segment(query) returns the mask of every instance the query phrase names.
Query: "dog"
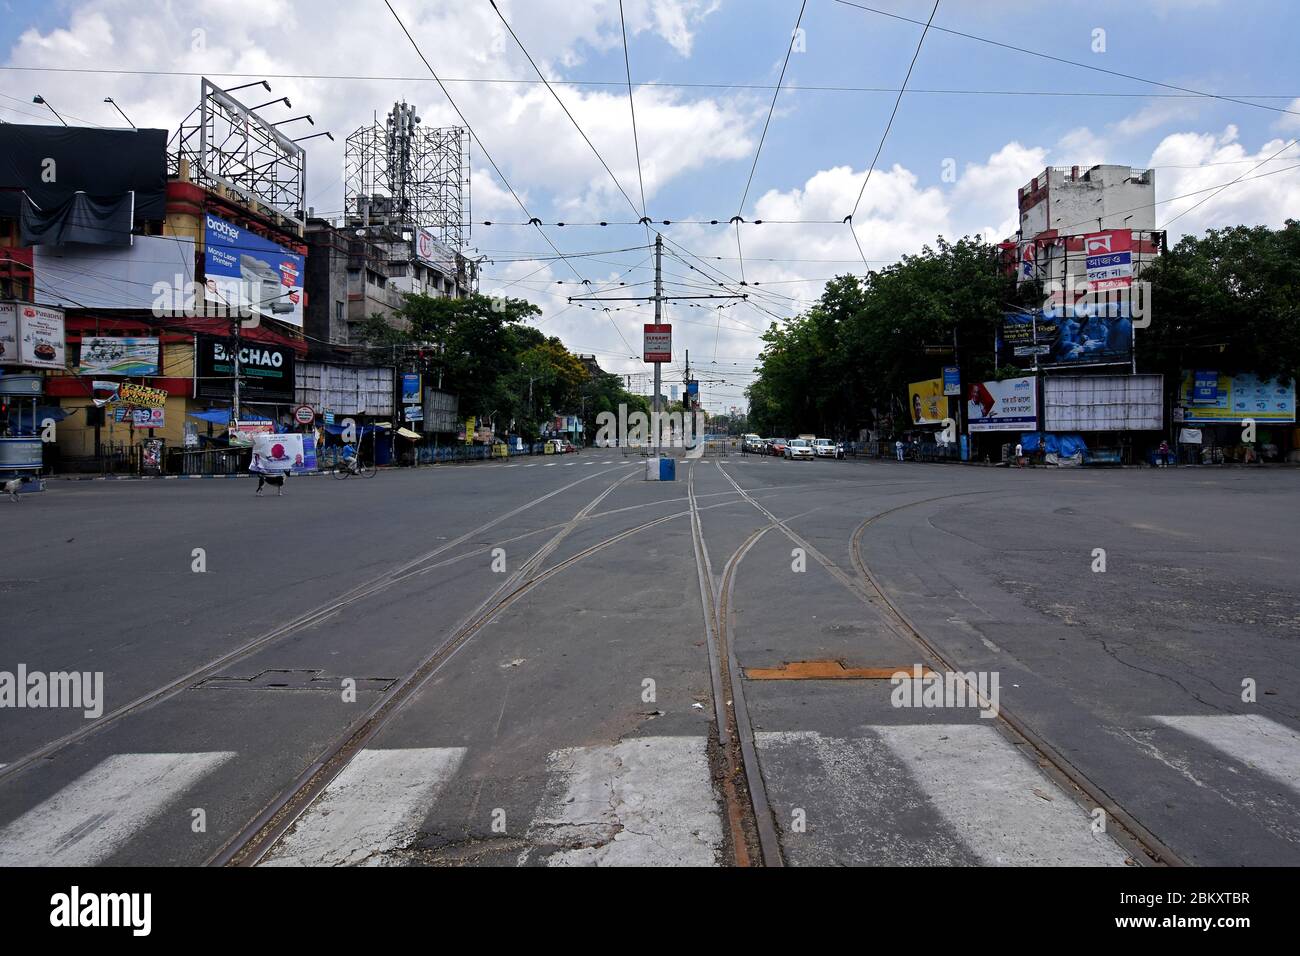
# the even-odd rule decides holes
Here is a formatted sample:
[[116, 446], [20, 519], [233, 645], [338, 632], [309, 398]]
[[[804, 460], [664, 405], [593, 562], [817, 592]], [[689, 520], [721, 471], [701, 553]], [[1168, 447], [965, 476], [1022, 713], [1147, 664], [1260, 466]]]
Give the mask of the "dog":
[[288, 476], [288, 473], [276, 474], [271, 474], [259, 473], [256, 493], [257, 497], [262, 495], [264, 485], [268, 484], [277, 488], [277, 496], [282, 496], [285, 483]]
[[14, 478], [3, 483], [3, 493], [7, 495], [13, 501], [20, 501], [19, 492], [26, 479], [24, 478]]

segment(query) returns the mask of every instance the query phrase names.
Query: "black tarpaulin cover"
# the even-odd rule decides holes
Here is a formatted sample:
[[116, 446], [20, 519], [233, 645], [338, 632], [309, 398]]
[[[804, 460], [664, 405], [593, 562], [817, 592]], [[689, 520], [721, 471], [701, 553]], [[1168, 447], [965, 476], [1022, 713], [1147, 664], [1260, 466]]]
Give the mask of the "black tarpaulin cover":
[[20, 240], [22, 245], [62, 246], [73, 243], [78, 243], [102, 246], [131, 246], [134, 202], [134, 194], [129, 192], [119, 197], [98, 198], [79, 192], [58, 206], [43, 210], [38, 208], [28, 199], [22, 204], [20, 220]]
[[96, 129], [4, 123], [0, 125], [0, 216], [19, 219], [24, 191], [41, 211], [58, 207], [80, 191], [96, 197], [118, 197], [134, 191], [136, 219], [159, 220], [165, 218], [167, 173], [166, 160], [167, 131], [155, 129], [127, 130]]

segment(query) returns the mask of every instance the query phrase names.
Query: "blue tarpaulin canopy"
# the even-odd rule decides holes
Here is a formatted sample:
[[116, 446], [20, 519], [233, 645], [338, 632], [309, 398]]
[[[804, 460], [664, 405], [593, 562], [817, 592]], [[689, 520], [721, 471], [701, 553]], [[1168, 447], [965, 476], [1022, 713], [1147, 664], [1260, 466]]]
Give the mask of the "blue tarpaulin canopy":
[[[1048, 454], [1056, 454], [1069, 458], [1080, 452], [1087, 452], [1087, 446], [1082, 436], [1077, 434], [1071, 435], [1049, 434], [1042, 436], [1042, 447]], [[1040, 451], [1040, 438], [1039, 433], [1024, 433], [1020, 440], [1023, 450], [1029, 453]]]
[[[212, 423], [226, 425], [231, 419], [231, 409], [211, 409], [203, 412], [188, 412], [189, 416]], [[245, 414], [240, 417], [244, 421], [271, 421], [271, 419], [256, 415]]]

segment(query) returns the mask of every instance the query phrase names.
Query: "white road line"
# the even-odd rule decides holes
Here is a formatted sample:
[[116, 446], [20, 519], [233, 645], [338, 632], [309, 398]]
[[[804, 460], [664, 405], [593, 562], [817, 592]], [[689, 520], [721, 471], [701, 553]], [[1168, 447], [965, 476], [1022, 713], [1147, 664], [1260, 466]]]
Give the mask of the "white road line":
[[555, 467], [557, 463], [551, 462], [553, 463], [548, 463], [543, 466], [545, 467]]
[[613, 745], [559, 750], [548, 756], [548, 788], [527, 836], [539, 848], [560, 847], [546, 859], [549, 866], [716, 866], [723, 840], [720, 812], [709, 769], [705, 737], [650, 737], [625, 740]]
[[[155, 819], [199, 779], [236, 755], [231, 752], [205, 752], [197, 753], [119, 754], [108, 758], [82, 776], [0, 830], [0, 866], [86, 866], [101, 863], [143, 827]], [[185, 811], [184, 831], [188, 833], [188, 815]]]
[[1288, 727], [1260, 715], [1157, 716], [1153, 719], [1171, 728], [1195, 738], [1281, 783], [1294, 792], [1300, 793], [1300, 734]]
[[455, 774], [466, 752], [465, 748], [434, 748], [424, 749], [362, 750], [327, 788], [268, 855], [261, 865], [298, 866], [382, 865], [388, 862], [388, 855], [408, 844], [418, 832], [419, 827], [449, 779]]
[[537, 463], [534, 463], [523, 466], [526, 468], [531, 468], [536, 467], [539, 465]]
[[987, 865], [1122, 865], [1127, 854], [1105, 834], [1093, 834], [1089, 815], [993, 728], [979, 724], [910, 726], [876, 726], [871, 728], [901, 761], [941, 815], [950, 823], [967, 847]]

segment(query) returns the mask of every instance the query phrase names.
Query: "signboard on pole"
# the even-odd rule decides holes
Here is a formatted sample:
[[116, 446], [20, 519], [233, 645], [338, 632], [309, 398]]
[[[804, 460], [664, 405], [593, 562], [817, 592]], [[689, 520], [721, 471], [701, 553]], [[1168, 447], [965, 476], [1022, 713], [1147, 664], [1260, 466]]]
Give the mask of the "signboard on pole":
[[309, 405], [304, 404], [297, 407], [294, 412], [294, 417], [296, 422], [301, 425], [309, 425], [313, 423], [315, 419], [315, 410]]
[[943, 372], [943, 387], [945, 396], [958, 396], [961, 394], [960, 377], [960, 369], [955, 367], [944, 367]]
[[649, 323], [644, 325], [643, 358], [646, 363], [667, 363], [672, 361], [672, 328], [670, 324], [659, 324]]
[[404, 373], [401, 378], [402, 391], [401, 404], [406, 405], [422, 403], [422, 376], [418, 373]]

